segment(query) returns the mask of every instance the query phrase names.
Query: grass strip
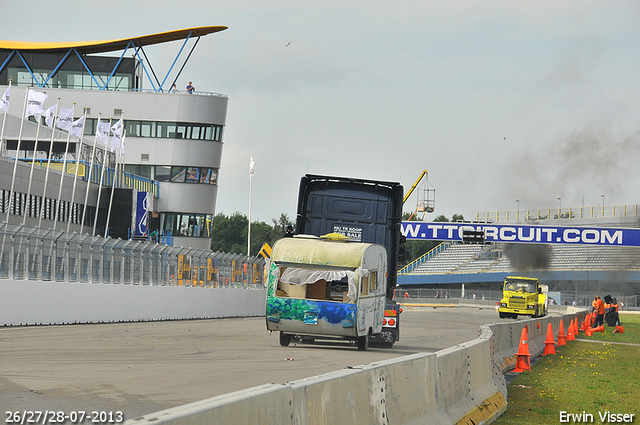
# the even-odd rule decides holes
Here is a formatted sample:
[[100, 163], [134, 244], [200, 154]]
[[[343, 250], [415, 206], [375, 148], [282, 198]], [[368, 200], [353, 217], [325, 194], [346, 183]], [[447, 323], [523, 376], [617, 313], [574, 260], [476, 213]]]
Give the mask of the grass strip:
[[596, 424], [611, 423], [625, 423], [624, 413], [632, 424], [640, 422], [640, 345], [624, 345], [615, 343], [640, 344], [640, 315], [622, 314], [620, 319], [624, 328], [625, 334], [613, 334], [613, 329], [605, 325], [606, 333], [595, 333], [591, 338], [581, 332], [579, 338], [590, 341], [569, 341], [567, 346], [556, 347], [556, 355], [549, 355], [538, 358], [532, 365], [532, 370], [518, 374], [508, 386], [508, 410], [493, 423], [498, 424], [525, 424], [592, 423]]

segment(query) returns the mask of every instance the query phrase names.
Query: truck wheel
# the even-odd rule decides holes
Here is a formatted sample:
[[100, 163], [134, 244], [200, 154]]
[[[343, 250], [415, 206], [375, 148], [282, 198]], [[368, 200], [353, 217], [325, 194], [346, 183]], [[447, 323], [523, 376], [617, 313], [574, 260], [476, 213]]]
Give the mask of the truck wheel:
[[369, 334], [357, 338], [357, 346], [359, 351], [364, 351], [368, 349], [369, 343]]
[[499, 318], [501, 318], [501, 319], [506, 317], [506, 314], [503, 312], [499, 312]]
[[383, 330], [380, 335], [380, 339], [382, 339], [381, 347], [385, 348], [392, 348], [394, 344], [395, 340], [395, 338], [392, 332]]
[[279, 339], [280, 345], [285, 347], [289, 345], [291, 341], [292, 335], [290, 334], [285, 334], [284, 332], [280, 332]]

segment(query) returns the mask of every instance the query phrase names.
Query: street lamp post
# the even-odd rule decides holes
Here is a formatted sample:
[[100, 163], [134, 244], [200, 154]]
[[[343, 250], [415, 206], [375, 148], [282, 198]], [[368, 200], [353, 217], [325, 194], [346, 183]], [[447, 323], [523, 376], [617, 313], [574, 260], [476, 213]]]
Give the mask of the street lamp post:
[[602, 202], [602, 217], [604, 217], [605, 207], [605, 195], [603, 194], [601, 194]]
[[519, 223], [519, 199], [516, 199], [517, 207], [517, 220]]
[[561, 215], [561, 208], [562, 210], [561, 203], [561, 197], [557, 197], [557, 198], [559, 202], [559, 209], [558, 218], [562, 218]]

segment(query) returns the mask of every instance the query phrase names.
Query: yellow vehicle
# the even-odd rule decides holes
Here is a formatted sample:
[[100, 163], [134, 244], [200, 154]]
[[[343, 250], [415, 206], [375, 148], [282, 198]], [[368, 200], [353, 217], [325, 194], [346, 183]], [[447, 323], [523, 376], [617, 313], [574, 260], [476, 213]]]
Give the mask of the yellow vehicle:
[[520, 315], [528, 315], [534, 317], [538, 317], [546, 315], [548, 311], [548, 286], [539, 283], [538, 278], [518, 277], [506, 277], [504, 281], [503, 292], [503, 296], [498, 310], [500, 318], [516, 318]]

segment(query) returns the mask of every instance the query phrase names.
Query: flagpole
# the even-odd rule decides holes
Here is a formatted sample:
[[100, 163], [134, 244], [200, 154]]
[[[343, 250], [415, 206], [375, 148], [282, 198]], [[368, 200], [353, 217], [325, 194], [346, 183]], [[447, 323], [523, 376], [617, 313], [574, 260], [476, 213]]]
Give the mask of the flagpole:
[[[66, 143], [65, 152], [63, 160], [63, 166], [61, 175], [60, 179], [58, 196], [57, 201], [55, 205], [53, 229], [55, 232], [56, 228], [58, 219], [58, 214], [60, 207], [61, 197], [64, 177], [67, 172], [67, 160], [70, 142], [71, 133], [69, 128], [69, 131]], [[71, 202], [69, 216], [71, 216], [73, 208], [73, 202]], [[73, 110], [75, 113], [75, 103], [73, 103]], [[76, 177], [77, 175], [77, 165], [76, 163]], [[75, 190], [75, 183], [74, 188]], [[68, 233], [68, 227], [67, 230]]]
[[27, 85], [25, 93], [25, 99], [23, 111], [21, 118], [21, 122], [17, 144], [16, 154], [13, 171], [12, 177], [12, 181], [9, 196], [9, 200], [7, 209], [6, 222], [8, 225], [9, 221], [9, 216], [13, 200], [15, 184], [16, 172], [21, 142], [24, 120], [24, 116], [26, 113], [27, 104], [29, 88]]
[[[6, 157], [6, 140], [5, 142], [4, 137], [6, 122], [6, 118], [8, 114], [8, 107], [9, 105], [7, 103], [7, 109], [3, 117], [3, 122], [2, 131], [0, 135], [0, 156], [5, 157]], [[9, 89], [8, 87], [9, 92], [11, 91], [12, 81], [13, 80], [9, 79]]]
[[53, 151], [54, 138], [56, 125], [55, 127], [59, 107], [60, 99], [61, 98], [57, 98], [56, 107], [51, 128], [52, 132], [49, 151], [48, 155], [47, 168], [45, 174], [44, 186], [42, 198], [39, 215], [38, 228], [41, 228], [42, 218], [44, 211], [44, 207], [45, 203], [48, 180], [51, 163], [51, 159]]
[[[6, 109], [5, 113], [3, 117], [3, 124], [2, 131], [0, 134], [0, 156], [5, 157], [7, 156], [6, 147], [6, 141], [4, 140], [4, 136], [6, 124], [6, 117], [8, 113], [9, 104], [10, 100], [10, 95], [12, 83], [12, 79], [9, 79], [9, 87], [5, 93], [6, 94], [8, 93]], [[8, 234], [4, 234], [2, 240], [2, 245], [0, 249], [0, 260], [4, 254], [5, 242]], [[9, 199], [9, 204], [7, 207], [7, 211], [10, 212], [11, 200], [11, 196]], [[8, 223], [8, 212], [6, 221], [8, 225]], [[4, 205], [4, 198], [1, 203]]]
[[[29, 177], [28, 187], [26, 199], [26, 204], [22, 223], [23, 227], [26, 223], [26, 220], [28, 211], [26, 211], [31, 209], [31, 198], [30, 200], [32, 182], [34, 166], [35, 166], [35, 158], [37, 150], [37, 145], [39, 137], [40, 130], [41, 128], [42, 116], [36, 116], [38, 119], [38, 125], [34, 145], [33, 154]], [[26, 150], [25, 155], [26, 157]]]
[[[108, 150], [108, 146], [105, 146], [103, 157], [102, 165], [97, 197], [96, 210], [94, 217], [94, 222], [92, 232], [92, 236], [95, 236], [98, 217], [99, 208], [101, 195], [101, 191], [103, 182]], [[98, 123], [98, 133], [100, 130], [99, 128], [100, 124], [100, 117]], [[111, 128], [111, 117], [109, 123], [109, 128]], [[102, 139], [102, 133], [101, 136]]]
[[[76, 149], [76, 168], [74, 176], [74, 180], [71, 199], [69, 216], [67, 222], [67, 233], [69, 233], [72, 216], [73, 202], [74, 204], [78, 176], [80, 157], [82, 149], [82, 145], [84, 132], [84, 126], [86, 122], [86, 107], [83, 114], [82, 128], [80, 132], [80, 136], [75, 136], [79, 138], [79, 142], [78, 143], [79, 149]], [[86, 210], [86, 200], [83, 209], [83, 221], [84, 219], [84, 213]], [[86, 174], [85, 170], [82, 175]], [[81, 228], [80, 235], [82, 231], [82, 226]], [[72, 131], [73, 127], [69, 130]], [[86, 171], [86, 165], [85, 168]]]
[[248, 227], [248, 237], [247, 252], [247, 256], [250, 256], [250, 251], [251, 231], [251, 209], [252, 189], [252, 176], [250, 173], [249, 204], [249, 209], [248, 222], [249, 220]]
[[250, 252], [251, 230], [251, 214], [252, 192], [252, 178], [254, 173], [254, 169], [255, 163], [251, 154], [250, 165], [250, 179], [249, 196], [249, 200], [248, 229], [248, 233], [247, 252], [247, 256], [250, 256]]
[[114, 169], [114, 174], [112, 183], [112, 187], [108, 209], [105, 236], [109, 235], [108, 234], [109, 224], [111, 210], [116, 184], [117, 171], [118, 163], [118, 158], [120, 157], [122, 146], [123, 145], [126, 133], [126, 129], [123, 129], [123, 133], [120, 138], [120, 144], [116, 153], [116, 161]]

